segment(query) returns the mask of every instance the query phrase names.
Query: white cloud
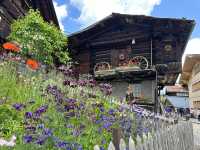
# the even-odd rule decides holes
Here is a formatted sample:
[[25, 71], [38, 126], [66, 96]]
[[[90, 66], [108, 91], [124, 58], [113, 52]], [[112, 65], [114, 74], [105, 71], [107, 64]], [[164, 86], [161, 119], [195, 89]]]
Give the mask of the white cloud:
[[150, 15], [154, 7], [154, 6], [159, 5], [161, 0], [70, 0], [72, 5], [76, 7], [80, 10], [81, 13], [79, 18], [78, 19], [83, 25], [87, 25], [95, 22], [96, 21], [101, 19], [111, 14], [112, 12], [130, 14], [137, 14]]
[[184, 54], [182, 58], [182, 62], [184, 62], [186, 54], [200, 54], [200, 38], [192, 38], [194, 39], [190, 39], [188, 43]]
[[64, 29], [63, 20], [68, 16], [67, 5], [63, 4], [64, 5], [60, 5], [54, 0], [53, 2], [57, 16], [61, 30], [64, 31]]

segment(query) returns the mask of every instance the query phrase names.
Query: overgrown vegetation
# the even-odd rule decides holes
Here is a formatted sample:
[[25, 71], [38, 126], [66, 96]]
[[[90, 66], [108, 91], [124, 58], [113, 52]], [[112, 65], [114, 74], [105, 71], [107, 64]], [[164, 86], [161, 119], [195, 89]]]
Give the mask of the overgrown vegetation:
[[14, 41], [20, 44], [21, 48], [21, 56], [22, 56], [38, 60], [42, 63], [49, 65], [53, 65], [53, 63], [61, 63], [65, 64], [70, 58], [69, 59], [69, 54], [67, 48], [67, 38], [65, 34], [52, 24], [46, 23], [40, 15], [39, 11], [35, 11], [31, 9], [26, 16], [19, 19], [15, 21], [14, 22], [11, 26], [11, 33], [8, 38], [10, 41]]
[[[98, 85], [93, 79], [84, 79], [76, 80], [70, 76], [72, 70], [60, 68], [61, 72], [53, 70], [48, 74], [33, 72], [29, 70], [20, 68], [20, 63], [3, 61], [5, 62], [0, 63], [0, 78], [1, 76], [0, 85], [1, 113], [0, 117], [1, 123], [7, 123], [2, 125], [0, 130], [1, 136], [7, 139], [14, 134], [17, 136], [17, 144], [15, 147], [16, 150], [26, 150], [30, 145], [32, 149], [50, 149], [77, 149], [92, 150], [95, 144], [101, 145], [102, 149], [107, 147], [112, 137], [112, 128], [124, 128], [124, 133], [126, 133], [134, 135], [134, 117], [127, 113], [126, 114], [126, 109], [120, 107], [112, 102], [112, 97], [108, 96], [111, 93], [109, 84], [104, 84]], [[131, 135], [127, 135], [128, 138]]]

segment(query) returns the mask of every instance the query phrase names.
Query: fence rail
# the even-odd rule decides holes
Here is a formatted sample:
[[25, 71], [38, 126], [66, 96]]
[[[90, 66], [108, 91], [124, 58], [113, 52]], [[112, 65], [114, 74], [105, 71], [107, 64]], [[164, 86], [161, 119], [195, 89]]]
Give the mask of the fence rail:
[[[175, 124], [165, 128], [164, 130], [163, 128], [153, 133], [148, 133], [146, 136], [145, 133], [142, 137], [138, 136], [135, 141], [134, 141], [131, 136], [129, 139], [128, 143], [127, 145], [123, 139], [120, 139], [119, 150], [166, 150], [193, 150], [194, 148], [193, 134], [193, 130], [192, 123], [190, 122], [183, 122], [181, 123]], [[117, 150], [114, 145], [112, 141], [111, 141], [108, 147], [108, 150]], [[100, 150], [99, 146], [97, 144], [94, 148], [94, 150]]]

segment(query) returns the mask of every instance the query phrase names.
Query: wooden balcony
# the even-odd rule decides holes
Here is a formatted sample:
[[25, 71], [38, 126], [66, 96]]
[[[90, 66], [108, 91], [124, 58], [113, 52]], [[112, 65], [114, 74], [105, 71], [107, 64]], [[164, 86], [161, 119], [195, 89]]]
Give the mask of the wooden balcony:
[[99, 81], [104, 81], [119, 80], [135, 82], [138, 82], [144, 80], [155, 80], [156, 76], [156, 74], [155, 70], [149, 69], [142, 70], [137, 68], [132, 68], [128, 67], [130, 68], [122, 69], [116, 68], [108, 70], [98, 71], [94, 73], [95, 75], [95, 79]]

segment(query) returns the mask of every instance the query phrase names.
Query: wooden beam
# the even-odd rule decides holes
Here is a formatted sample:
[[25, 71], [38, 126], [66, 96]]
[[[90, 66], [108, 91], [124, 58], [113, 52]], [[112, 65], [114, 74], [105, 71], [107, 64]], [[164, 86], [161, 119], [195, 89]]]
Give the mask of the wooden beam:
[[126, 41], [130, 41], [133, 39], [129, 37], [130, 38], [119, 39], [108, 41], [97, 42], [93, 42], [92, 41], [91, 46], [101, 45], [108, 44], [112, 44]]

